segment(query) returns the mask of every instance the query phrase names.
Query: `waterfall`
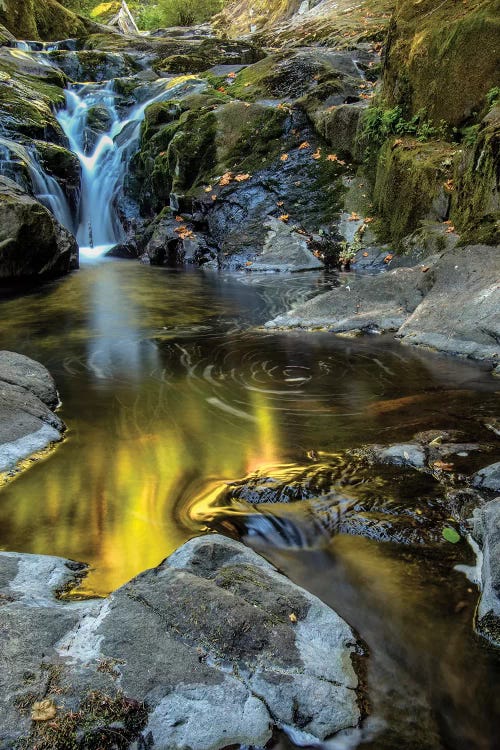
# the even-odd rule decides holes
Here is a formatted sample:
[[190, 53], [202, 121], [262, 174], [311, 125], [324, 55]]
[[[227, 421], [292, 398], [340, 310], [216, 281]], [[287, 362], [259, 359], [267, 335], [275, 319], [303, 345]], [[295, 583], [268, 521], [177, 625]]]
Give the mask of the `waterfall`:
[[24, 188], [28, 187], [36, 198], [53, 213], [57, 220], [73, 234], [76, 228], [67, 198], [57, 180], [46, 172], [40, 163], [35, 147], [24, 146], [7, 138], [0, 137], [0, 174], [12, 179]]
[[[199, 80], [182, 78], [173, 80], [161, 79], [147, 86], [147, 97], [145, 101], [136, 104], [122, 117], [116, 106], [120, 96], [114, 91], [113, 80], [103, 84], [90, 84], [72, 85], [66, 92], [66, 108], [58, 113], [58, 119], [69, 141], [71, 150], [77, 155], [82, 167], [82, 184], [76, 237], [83, 255], [96, 257], [103, 254], [108, 249], [124, 240], [125, 234], [118, 214], [117, 205], [123, 186], [130, 158], [137, 149], [141, 126], [146, 108], [151, 104], [163, 100], [178, 98], [204, 86]], [[106, 113], [106, 132], [100, 132], [89, 149], [89, 114], [94, 107]]]

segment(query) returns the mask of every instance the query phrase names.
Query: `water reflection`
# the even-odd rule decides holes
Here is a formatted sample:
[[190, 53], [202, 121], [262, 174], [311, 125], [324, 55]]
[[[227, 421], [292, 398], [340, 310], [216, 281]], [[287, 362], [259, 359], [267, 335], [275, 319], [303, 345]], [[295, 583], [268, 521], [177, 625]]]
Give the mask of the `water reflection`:
[[480, 425], [480, 419], [494, 412], [494, 381], [474, 367], [372, 340], [344, 341], [327, 334], [280, 334], [248, 330], [289, 305], [290, 297], [308, 297], [330, 281], [314, 274], [292, 279], [270, 277], [234, 279], [217, 275], [169, 272], [115, 261], [92, 266], [23, 298], [6, 300], [1, 305], [0, 346], [27, 354], [47, 365], [57, 380], [63, 403], [61, 414], [69, 428], [67, 439], [49, 458], [4, 487], [0, 494], [0, 544], [9, 549], [55, 554], [89, 562], [94, 567], [85, 590], [105, 594], [145, 568], [154, 565], [204, 525], [202, 517], [193, 526], [177, 510], [189, 499], [206, 496], [226, 481], [237, 479], [267, 464], [303, 461], [309, 451], [331, 452], [368, 442], [404, 439], [421, 429]]

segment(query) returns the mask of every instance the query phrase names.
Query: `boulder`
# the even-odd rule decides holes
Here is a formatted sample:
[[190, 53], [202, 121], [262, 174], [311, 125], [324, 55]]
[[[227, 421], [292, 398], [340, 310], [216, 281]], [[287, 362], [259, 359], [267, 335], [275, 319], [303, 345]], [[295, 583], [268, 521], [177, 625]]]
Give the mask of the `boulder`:
[[0, 552], [0, 585], [4, 646], [1, 657], [0, 747], [9, 747], [8, 742], [52, 740], [52, 747], [59, 747], [53, 726], [28, 722], [29, 711], [43, 699], [59, 719], [55, 723], [67, 743], [79, 737], [83, 748], [112, 735], [126, 746], [135, 741], [142, 747], [174, 750], [189, 747], [198, 750], [215, 750], [232, 745], [265, 746], [275, 726], [293, 731], [310, 744], [358, 726], [361, 716], [358, 702], [361, 692], [353, 660], [359, 650], [350, 627], [326, 605], [279, 574], [274, 567], [238, 542], [213, 535], [189, 541], [161, 565], [136, 577], [103, 601], [70, 604], [57, 601], [53, 592], [67, 586], [69, 578], [83, 574], [80, 565], [56, 558]]
[[25, 356], [7, 351], [0, 351], [0, 472], [14, 472], [19, 462], [61, 440], [65, 427], [61, 420], [53, 411], [60, 402], [53, 379], [45, 367]]
[[309, 249], [306, 238], [289, 227], [283, 222], [273, 217], [269, 217], [263, 226], [269, 230], [261, 253], [247, 269], [251, 271], [298, 272], [323, 268], [323, 264]]
[[0, 177], [0, 278], [7, 279], [52, 276], [63, 274], [78, 267], [78, 247], [75, 239], [55, 218], [48, 209], [22, 190], [16, 183], [6, 177]]
[[494, 492], [500, 492], [500, 461], [483, 468], [474, 475], [472, 480], [472, 484], [479, 489], [483, 489]]

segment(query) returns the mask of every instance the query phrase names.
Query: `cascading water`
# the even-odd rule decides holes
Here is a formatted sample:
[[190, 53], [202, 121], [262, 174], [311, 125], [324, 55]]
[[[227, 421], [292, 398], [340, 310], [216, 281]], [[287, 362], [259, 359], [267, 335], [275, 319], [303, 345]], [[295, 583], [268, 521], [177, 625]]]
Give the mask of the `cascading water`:
[[[162, 79], [147, 85], [148, 95], [144, 101], [135, 105], [122, 118], [116, 106], [119, 96], [114, 90], [112, 81], [102, 84], [90, 84], [76, 85], [66, 91], [66, 109], [59, 111], [58, 120], [69, 140], [71, 150], [78, 156], [82, 169], [81, 193], [76, 235], [82, 254], [92, 257], [98, 256], [124, 239], [124, 231], [118, 215], [117, 203], [123, 184], [130, 158], [136, 149], [140, 132], [140, 127], [146, 108], [154, 102], [176, 98], [204, 85], [195, 79], [178, 81]], [[90, 151], [87, 139], [89, 131], [88, 119], [89, 109], [97, 107], [107, 112], [108, 127], [107, 132], [101, 133]]]
[[67, 198], [57, 180], [46, 172], [40, 163], [35, 147], [26, 147], [7, 138], [0, 137], [0, 174], [12, 179], [24, 187], [28, 187], [39, 201], [50, 210], [62, 225], [66, 227], [69, 231], [74, 232], [76, 227]]

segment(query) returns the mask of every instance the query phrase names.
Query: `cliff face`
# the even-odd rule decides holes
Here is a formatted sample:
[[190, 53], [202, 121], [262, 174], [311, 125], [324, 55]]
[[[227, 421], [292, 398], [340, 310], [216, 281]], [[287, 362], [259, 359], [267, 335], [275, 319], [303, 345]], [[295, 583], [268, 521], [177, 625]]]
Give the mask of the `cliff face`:
[[56, 0], [16, 0], [5, 0], [0, 9], [0, 21], [16, 38], [25, 39], [40, 39], [48, 41], [84, 35], [87, 30], [87, 23], [73, 12], [65, 8]]

